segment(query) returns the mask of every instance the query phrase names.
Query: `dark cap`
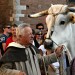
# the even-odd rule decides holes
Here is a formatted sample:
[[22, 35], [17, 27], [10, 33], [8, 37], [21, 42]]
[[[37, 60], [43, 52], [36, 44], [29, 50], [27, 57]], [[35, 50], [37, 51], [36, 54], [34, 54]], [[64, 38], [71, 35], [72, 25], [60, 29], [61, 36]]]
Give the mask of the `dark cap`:
[[36, 35], [41, 35], [42, 33], [40, 30], [36, 29], [35, 32]]
[[49, 41], [44, 41], [44, 45], [45, 49], [48, 49], [53, 50], [53, 41], [51, 40], [47, 40]]

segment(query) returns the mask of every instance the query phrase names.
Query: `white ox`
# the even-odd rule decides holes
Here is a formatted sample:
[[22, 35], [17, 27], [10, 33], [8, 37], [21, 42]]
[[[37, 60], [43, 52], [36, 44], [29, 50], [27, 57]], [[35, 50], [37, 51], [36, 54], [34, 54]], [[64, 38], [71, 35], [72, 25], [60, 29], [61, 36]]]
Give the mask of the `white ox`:
[[[64, 44], [66, 49], [67, 48], [70, 50], [67, 50], [69, 58], [69, 61], [71, 61], [74, 56], [75, 58], [75, 53], [74, 55], [75, 51], [74, 52], [75, 47], [74, 44], [75, 46], [75, 25], [71, 25], [74, 23], [75, 23], [75, 14], [73, 12], [75, 11], [74, 7], [68, 7], [68, 5], [56, 4], [58, 5], [51, 5], [51, 7], [47, 10], [34, 14], [28, 15], [31, 17], [36, 17], [44, 15], [49, 15], [46, 17], [46, 21], [48, 30], [46, 38], [51, 38], [57, 45]], [[63, 59], [65, 59], [64, 56], [60, 58], [60, 71], [62, 73], [59, 75], [63, 75], [61, 74], [65, 75], [66, 75], [64, 61]], [[51, 33], [51, 29], [53, 25], [54, 27], [54, 32], [52, 36], [50, 37], [49, 37]]]
[[[58, 14], [56, 21], [55, 20], [54, 32], [52, 36], [51, 35], [51, 39], [58, 45], [62, 45], [61, 44], [65, 45], [66, 50], [70, 53], [68, 53], [69, 55], [69, 60], [71, 61], [73, 57], [74, 59], [75, 55], [74, 52], [75, 54], [75, 49], [74, 51], [75, 47], [75, 22], [74, 24], [72, 23], [68, 23], [68, 26], [66, 23], [66, 19], [64, 15], [60, 14], [59, 16]], [[60, 25], [60, 21], [61, 22], [64, 21], [65, 23]], [[69, 48], [69, 52], [68, 50]]]
[[[50, 36], [52, 26], [55, 26], [55, 31], [52, 37], [51, 37], [53, 41], [54, 41], [58, 44], [63, 44], [65, 42], [69, 43], [67, 45], [71, 53], [71, 57], [69, 58], [73, 59], [71, 58], [75, 56], [74, 54], [74, 50], [75, 48], [73, 44], [75, 44], [75, 42], [72, 42], [75, 40], [72, 40], [72, 37], [73, 35], [72, 34], [73, 34], [71, 29], [73, 29], [69, 27], [72, 27], [68, 24], [71, 23], [75, 23], [75, 14], [73, 12], [75, 11], [74, 7], [68, 7], [68, 5], [57, 4], [55, 5], [51, 5], [51, 7], [47, 10], [34, 14], [30, 14], [29, 17], [37, 17], [45, 15], [49, 15], [46, 17], [46, 22], [48, 30], [47, 35], [47, 36], [45, 37], [50, 38], [49, 36]], [[60, 26], [61, 24], [67, 27], [64, 28], [64, 29]], [[59, 27], [58, 29], [56, 26], [57, 24]], [[68, 41], [71, 40], [73, 41]], [[70, 44], [73, 43], [72, 45]], [[70, 35], [71, 35], [72, 35], [71, 37]]]

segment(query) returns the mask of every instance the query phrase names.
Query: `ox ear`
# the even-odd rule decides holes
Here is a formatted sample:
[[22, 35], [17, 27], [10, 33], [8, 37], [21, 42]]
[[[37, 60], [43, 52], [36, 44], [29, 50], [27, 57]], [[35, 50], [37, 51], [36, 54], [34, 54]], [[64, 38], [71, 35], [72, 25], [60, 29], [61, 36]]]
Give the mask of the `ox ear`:
[[71, 12], [75, 12], [75, 7], [68, 7], [68, 11]]
[[30, 14], [27, 16], [33, 18], [38, 17], [48, 15], [48, 10], [43, 11], [38, 13], [32, 14]]

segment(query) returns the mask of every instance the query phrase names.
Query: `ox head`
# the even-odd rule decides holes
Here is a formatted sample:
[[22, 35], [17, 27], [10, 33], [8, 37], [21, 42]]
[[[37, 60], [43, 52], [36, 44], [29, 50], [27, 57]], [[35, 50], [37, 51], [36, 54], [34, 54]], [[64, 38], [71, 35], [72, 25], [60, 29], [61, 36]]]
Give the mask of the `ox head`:
[[55, 5], [51, 5], [51, 7], [47, 10], [34, 14], [30, 14], [29, 17], [38, 17], [46, 15], [48, 15], [46, 18], [46, 22], [48, 30], [46, 38], [49, 38], [51, 31], [51, 29], [55, 22], [56, 16], [59, 14], [67, 14], [67, 15], [69, 19], [69, 22], [71, 19], [71, 22], [75, 22], [75, 18], [73, 13], [67, 13], [70, 12], [74, 12], [75, 10], [74, 8], [68, 7], [68, 5], [57, 4]]

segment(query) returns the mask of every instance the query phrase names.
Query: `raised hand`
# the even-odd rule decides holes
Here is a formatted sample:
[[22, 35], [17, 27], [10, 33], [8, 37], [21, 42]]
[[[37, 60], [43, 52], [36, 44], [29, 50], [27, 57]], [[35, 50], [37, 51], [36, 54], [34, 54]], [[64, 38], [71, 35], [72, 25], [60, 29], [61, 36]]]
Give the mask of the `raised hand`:
[[59, 46], [55, 49], [56, 56], [59, 57], [61, 56], [63, 49], [63, 45]]

